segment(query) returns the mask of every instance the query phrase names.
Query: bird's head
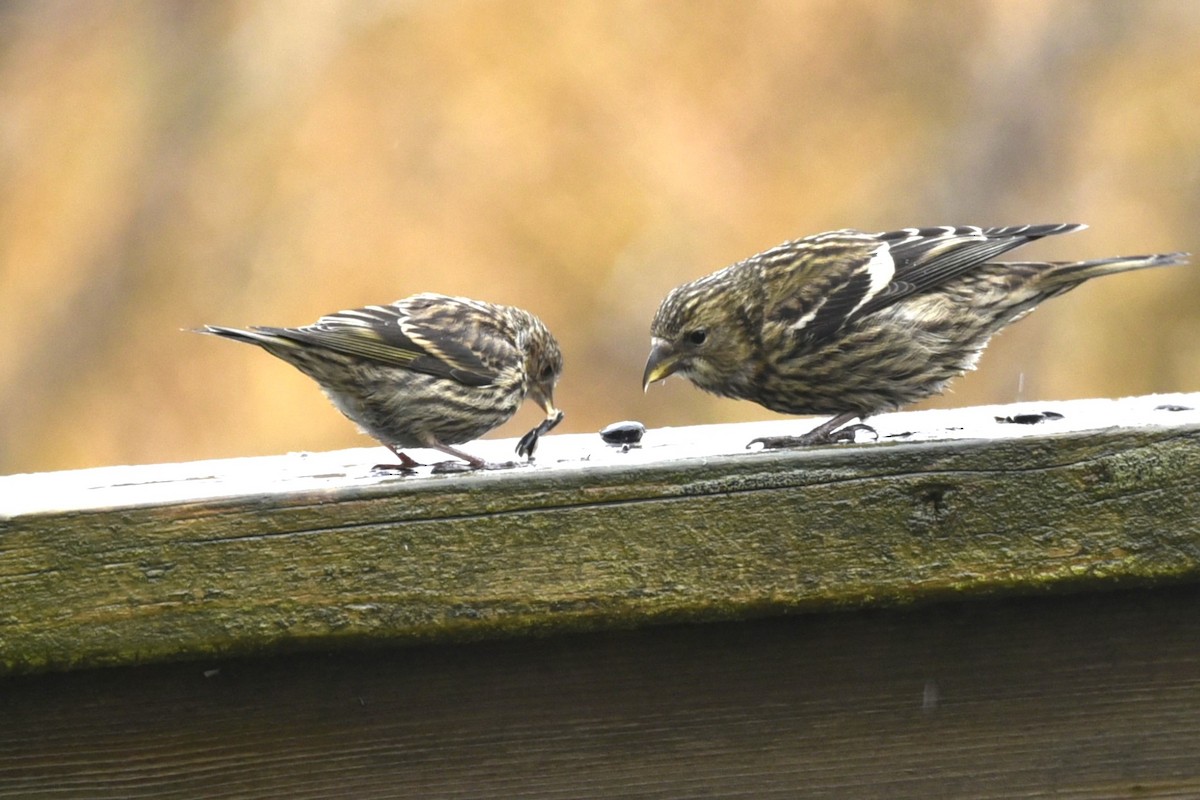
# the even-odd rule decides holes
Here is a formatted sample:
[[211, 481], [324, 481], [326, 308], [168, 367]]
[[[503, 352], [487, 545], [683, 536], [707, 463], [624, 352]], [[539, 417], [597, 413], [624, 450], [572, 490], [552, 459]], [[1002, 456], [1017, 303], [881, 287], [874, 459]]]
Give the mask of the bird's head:
[[728, 394], [748, 378], [753, 350], [752, 322], [746, 309], [746, 298], [740, 296], [739, 287], [728, 269], [677, 287], [662, 301], [651, 327], [651, 349], [643, 376], [643, 388], [674, 374], [680, 374], [702, 389], [720, 394]]
[[548, 418], [562, 415], [554, 406], [553, 393], [563, 368], [563, 358], [557, 341], [545, 326], [536, 317], [530, 316], [530, 320], [527, 325], [527, 334], [524, 341], [525, 367], [529, 382], [529, 395], [546, 413]]

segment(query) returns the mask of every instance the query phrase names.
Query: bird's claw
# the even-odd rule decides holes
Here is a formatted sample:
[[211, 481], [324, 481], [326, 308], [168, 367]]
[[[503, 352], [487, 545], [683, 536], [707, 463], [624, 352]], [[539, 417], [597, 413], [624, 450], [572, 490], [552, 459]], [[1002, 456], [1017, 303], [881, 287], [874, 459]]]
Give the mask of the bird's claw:
[[479, 468], [475, 465], [461, 461], [442, 461], [431, 466], [431, 474], [450, 474], [464, 472], [469, 472]]
[[879, 438], [877, 431], [872, 427], [863, 423], [854, 423], [856, 424], [847, 425], [829, 434], [828, 439], [829, 443], [840, 442], [845, 442], [854, 443], [856, 439], [855, 434], [860, 431], [864, 431], [870, 433], [876, 442]]
[[810, 445], [815, 442], [809, 441], [805, 441], [805, 437], [776, 436], [778, 437], [758, 437], [752, 440], [746, 445], [746, 449], [750, 449], [757, 444], [761, 444], [764, 449], [777, 449]]
[[401, 472], [404, 474], [412, 474], [415, 470], [423, 465], [412, 458], [396, 446], [384, 444], [388, 449], [396, 455], [398, 459], [398, 463], [389, 463], [377, 464], [372, 467], [373, 471]]
[[482, 470], [508, 469], [516, 467], [517, 463], [512, 461], [500, 462], [492, 462], [482, 461], [478, 463], [469, 463], [461, 461], [446, 461], [434, 464], [431, 470], [431, 474], [452, 474]]
[[403, 463], [383, 463], [374, 465], [370, 468], [372, 472], [378, 472], [399, 473], [405, 475], [411, 475], [416, 473], [415, 466], [422, 466], [414, 462], [412, 467]]
[[867, 431], [877, 440], [879, 435], [872, 427], [862, 423], [855, 423], [830, 432], [815, 431], [799, 436], [758, 437], [747, 444], [747, 449], [756, 444], [761, 444], [764, 449], [775, 449], [833, 444], [841, 442], [854, 443], [857, 431]]

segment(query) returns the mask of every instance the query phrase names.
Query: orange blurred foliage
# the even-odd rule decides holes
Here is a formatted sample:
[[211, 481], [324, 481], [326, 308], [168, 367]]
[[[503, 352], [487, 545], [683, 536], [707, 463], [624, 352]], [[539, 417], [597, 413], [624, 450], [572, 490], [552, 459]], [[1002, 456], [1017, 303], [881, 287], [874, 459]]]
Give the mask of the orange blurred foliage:
[[[784, 240], [834, 227], [876, 230], [916, 224], [1091, 223], [1091, 232], [1031, 247], [1029, 257], [1080, 258], [1200, 248], [1200, 4], [1153, 0], [1132, 4], [1043, 1], [895, 2], [427, 2], [50, 2], [27, 0], [0, 9], [0, 473], [368, 445], [305, 377], [263, 353], [180, 331], [201, 324], [298, 324], [334, 310], [435, 290], [519, 305], [540, 314], [562, 341], [568, 362], [558, 399], [568, 416], [562, 431], [589, 431], [625, 417], [656, 426], [769, 417], [756, 405], [709, 398], [678, 380], [643, 395], [640, 382], [652, 312], [670, 287]], [[977, 372], [957, 382], [938, 405], [1200, 390], [1200, 268], [1107, 278], [1050, 304], [995, 341]], [[529, 408], [493, 436], [517, 436], [537, 417]]]

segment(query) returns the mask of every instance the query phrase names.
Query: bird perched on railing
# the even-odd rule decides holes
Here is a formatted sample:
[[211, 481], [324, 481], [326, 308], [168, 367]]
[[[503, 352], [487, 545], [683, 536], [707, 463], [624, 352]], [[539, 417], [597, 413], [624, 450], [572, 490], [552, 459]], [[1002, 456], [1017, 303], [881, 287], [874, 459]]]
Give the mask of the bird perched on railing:
[[518, 455], [532, 457], [538, 436], [556, 425], [564, 416], [553, 404], [553, 392], [564, 363], [557, 341], [538, 317], [522, 309], [426, 292], [390, 304], [343, 311], [322, 317], [314, 324], [296, 328], [256, 327], [241, 329], [208, 325], [198, 331], [257, 345], [314, 379], [343, 414], [397, 455], [403, 468], [420, 466], [400, 448], [432, 448], [464, 460], [474, 468], [487, 466], [485, 461], [452, 446], [475, 439], [510, 419], [528, 395], [546, 411], [546, 420], [520, 440]]
[[659, 307], [652, 324], [652, 346], [643, 377], [643, 387], [677, 372], [705, 391], [722, 396], [753, 401], [779, 413], [832, 414], [833, 418], [800, 437], [768, 437], [751, 441], [773, 447], [853, 441], [855, 432], [869, 426], [849, 423], [940, 393], [951, 379], [972, 368], [991, 337], [1047, 299], [1063, 293], [1092, 278], [1124, 271], [1183, 263], [1187, 253], [1122, 257], [1076, 262], [995, 262], [993, 258], [1034, 240], [1081, 229], [1077, 223], [988, 228], [966, 227], [914, 228], [871, 234], [850, 230], [822, 233], [786, 243], [672, 290]]

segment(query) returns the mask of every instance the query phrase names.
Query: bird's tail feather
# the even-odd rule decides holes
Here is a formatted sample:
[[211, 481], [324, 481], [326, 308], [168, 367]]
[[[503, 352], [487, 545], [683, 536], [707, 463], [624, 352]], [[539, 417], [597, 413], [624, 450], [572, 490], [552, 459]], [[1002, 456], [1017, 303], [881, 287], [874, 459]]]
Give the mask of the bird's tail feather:
[[293, 346], [286, 338], [276, 335], [273, 329], [265, 328], [241, 329], [221, 326], [205, 325], [200, 328], [194, 329], [196, 333], [210, 334], [264, 347], [275, 348]]
[[1080, 262], [1062, 262], [1053, 264], [1052, 268], [1042, 273], [1041, 285], [1047, 288], [1076, 285], [1092, 278], [1128, 271], [1157, 267], [1186, 264], [1190, 254], [1185, 252], [1106, 258]]

